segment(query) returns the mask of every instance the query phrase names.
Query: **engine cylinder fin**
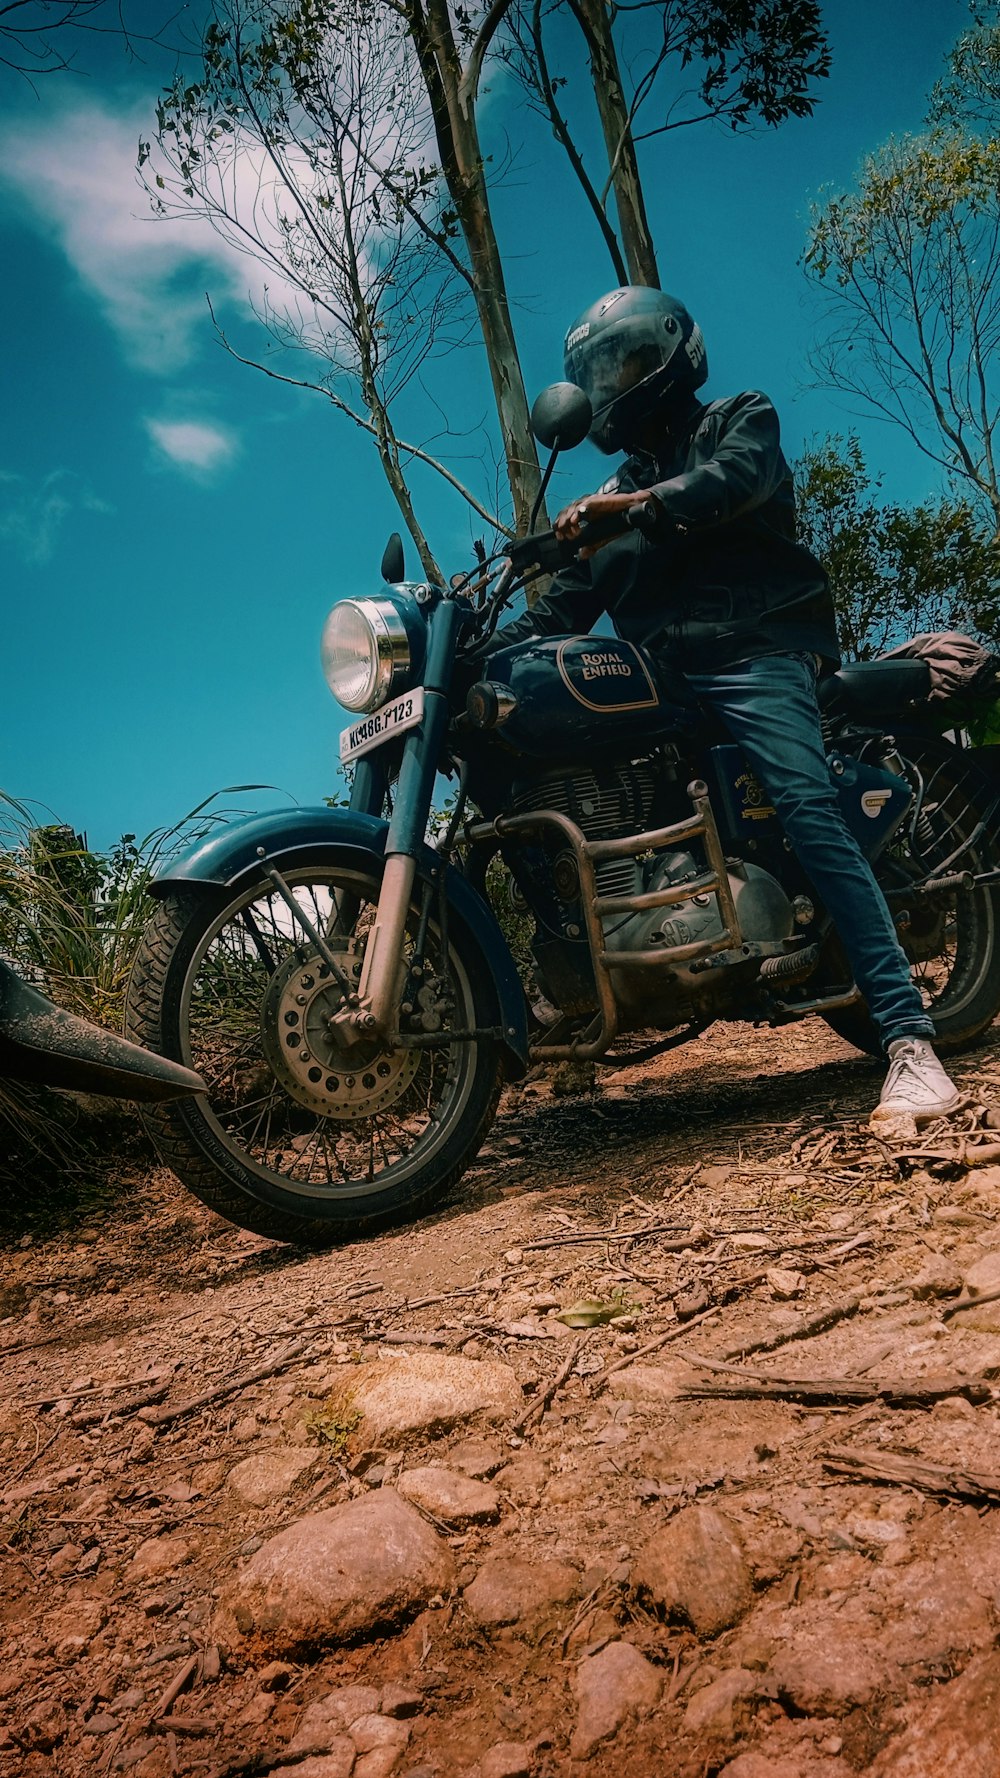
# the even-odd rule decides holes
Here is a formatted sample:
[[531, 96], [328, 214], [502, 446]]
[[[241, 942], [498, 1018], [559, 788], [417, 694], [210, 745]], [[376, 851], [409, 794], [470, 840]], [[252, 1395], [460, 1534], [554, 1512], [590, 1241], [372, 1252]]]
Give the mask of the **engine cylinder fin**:
[[[656, 775], [650, 762], [638, 762], [603, 772], [590, 771], [569, 776], [547, 776], [515, 788], [510, 812], [523, 814], [548, 807], [572, 820], [589, 840], [619, 838], [643, 831], [648, 824], [656, 787]], [[603, 897], [635, 894], [641, 872], [636, 860], [627, 858], [599, 863], [595, 872], [598, 891]]]

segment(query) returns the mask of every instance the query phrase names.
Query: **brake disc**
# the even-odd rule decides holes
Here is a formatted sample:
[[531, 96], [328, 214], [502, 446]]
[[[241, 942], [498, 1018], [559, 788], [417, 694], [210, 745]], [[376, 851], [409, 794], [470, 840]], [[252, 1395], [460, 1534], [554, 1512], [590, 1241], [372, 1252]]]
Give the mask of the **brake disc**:
[[[316, 1113], [342, 1122], [376, 1115], [399, 1100], [414, 1080], [421, 1062], [419, 1049], [385, 1050], [378, 1040], [363, 1040], [345, 1051], [330, 1035], [330, 1021], [343, 1005], [343, 995], [327, 964], [315, 953], [295, 954], [272, 975], [261, 1010], [262, 1039], [265, 1055], [275, 1077], [293, 1100]], [[345, 952], [344, 963], [351, 970], [350, 954]], [[358, 973], [361, 964], [355, 962], [352, 973]]]

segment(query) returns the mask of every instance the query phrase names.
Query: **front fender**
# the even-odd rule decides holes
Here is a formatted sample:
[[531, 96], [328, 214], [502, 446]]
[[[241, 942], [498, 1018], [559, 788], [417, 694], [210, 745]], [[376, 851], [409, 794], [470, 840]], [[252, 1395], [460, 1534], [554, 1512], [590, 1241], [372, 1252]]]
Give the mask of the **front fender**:
[[[267, 862], [284, 871], [307, 862], [344, 861], [345, 854], [355, 853], [357, 862], [384, 854], [388, 829], [386, 821], [356, 810], [322, 807], [280, 809], [218, 829], [182, 855], [167, 862], [151, 884], [151, 894], [160, 898], [185, 885], [236, 890], [260, 874], [263, 851]], [[483, 957], [492, 994], [495, 1022], [503, 1028], [508, 1076], [519, 1077], [528, 1065], [528, 1035], [524, 992], [506, 940], [489, 905], [458, 871], [449, 865], [447, 875], [448, 910]], [[423, 844], [417, 858], [418, 875], [425, 881], [440, 865], [439, 855]]]

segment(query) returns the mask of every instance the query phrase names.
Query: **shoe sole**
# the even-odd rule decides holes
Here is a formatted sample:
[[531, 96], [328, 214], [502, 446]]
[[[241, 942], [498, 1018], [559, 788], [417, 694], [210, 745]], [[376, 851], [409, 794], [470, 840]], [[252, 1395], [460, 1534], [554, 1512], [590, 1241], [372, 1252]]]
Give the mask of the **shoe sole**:
[[888, 1112], [893, 1115], [910, 1117], [918, 1126], [948, 1115], [960, 1108], [965, 1101], [966, 1096], [957, 1092], [950, 1101], [940, 1104], [932, 1109], [917, 1109], [907, 1104], [889, 1102], [880, 1104], [879, 1109]]

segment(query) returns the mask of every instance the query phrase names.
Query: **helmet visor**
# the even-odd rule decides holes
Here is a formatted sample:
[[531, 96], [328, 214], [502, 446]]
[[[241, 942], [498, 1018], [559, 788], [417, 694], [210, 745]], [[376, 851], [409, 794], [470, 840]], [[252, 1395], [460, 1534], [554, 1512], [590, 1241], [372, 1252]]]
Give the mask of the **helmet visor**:
[[587, 393], [596, 415], [623, 395], [628, 393], [664, 367], [672, 355], [675, 344], [636, 340], [634, 328], [628, 326], [601, 332], [594, 340], [584, 339], [566, 350], [566, 375]]

